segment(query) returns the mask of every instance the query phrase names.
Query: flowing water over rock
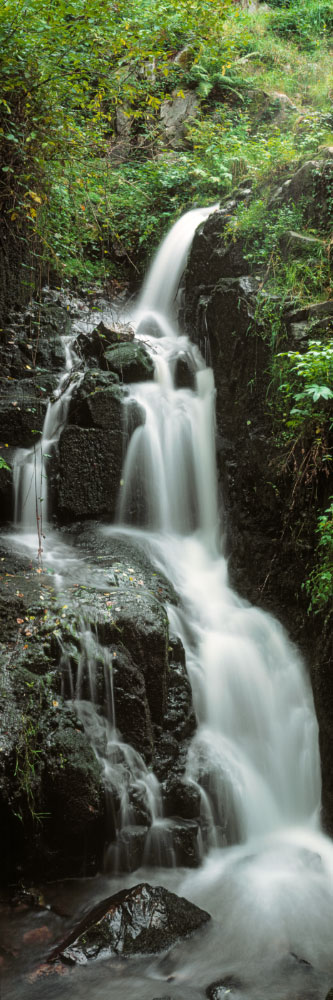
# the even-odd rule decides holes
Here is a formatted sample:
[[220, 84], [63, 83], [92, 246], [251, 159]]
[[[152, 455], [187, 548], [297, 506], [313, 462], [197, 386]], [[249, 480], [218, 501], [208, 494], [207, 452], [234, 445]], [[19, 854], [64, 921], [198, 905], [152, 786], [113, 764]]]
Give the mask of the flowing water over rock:
[[[178, 288], [194, 229], [212, 209], [191, 212], [175, 226], [160, 250], [131, 319], [138, 337], [149, 348], [155, 363], [155, 380], [132, 385], [130, 395], [145, 412], [145, 421], [133, 432], [125, 459], [116, 525], [101, 528], [101, 536], [122, 534], [143, 549], [173, 584], [180, 598], [179, 606], [169, 605], [170, 630], [184, 645], [198, 724], [187, 758], [187, 778], [201, 794], [201, 839], [207, 857], [196, 873], [149, 871], [149, 881], [169, 885], [210, 912], [214, 919], [199, 939], [177, 946], [162, 960], [133, 962], [130, 966], [105, 964], [62, 982], [43, 989], [43, 996], [142, 998], [202, 998], [210, 985], [209, 997], [251, 1000], [322, 1000], [333, 976], [333, 849], [319, 829], [320, 783], [317, 728], [310, 687], [302, 660], [277, 620], [244, 602], [230, 589], [219, 520], [214, 447], [214, 378], [196, 348], [178, 331], [176, 319]], [[141, 881], [146, 862], [172, 863], [172, 846], [159, 852], [154, 839], [163, 821], [158, 781], [133, 749], [124, 744], [116, 728], [107, 652], [104, 664], [107, 679], [108, 719], [101, 720], [94, 707], [96, 682], [91, 666], [102, 653], [90, 646], [96, 641], [87, 633], [82, 635], [81, 665], [71, 689], [79, 714], [106, 771], [111, 788], [115, 782], [121, 803], [118, 837], [106, 856], [108, 868], [116, 869], [123, 846], [122, 831], [132, 825], [128, 780], [122, 778], [122, 767], [144, 790], [151, 823], [141, 869], [127, 884]], [[110, 877], [107, 895], [121, 884]]]

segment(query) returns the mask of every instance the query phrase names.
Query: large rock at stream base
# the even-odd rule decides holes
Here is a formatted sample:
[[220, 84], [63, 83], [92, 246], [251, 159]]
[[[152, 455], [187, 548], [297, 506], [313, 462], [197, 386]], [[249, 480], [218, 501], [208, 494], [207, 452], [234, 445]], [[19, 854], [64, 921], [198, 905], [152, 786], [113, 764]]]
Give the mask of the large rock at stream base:
[[186, 937], [211, 920], [209, 914], [188, 901], [161, 887], [153, 887], [146, 883], [142, 883], [129, 890], [124, 890], [98, 904], [84, 919], [80, 924], [51, 955], [50, 959], [60, 956], [67, 961], [83, 965], [89, 960], [116, 954], [127, 956], [136, 954], [153, 953], [164, 951], [180, 939]]

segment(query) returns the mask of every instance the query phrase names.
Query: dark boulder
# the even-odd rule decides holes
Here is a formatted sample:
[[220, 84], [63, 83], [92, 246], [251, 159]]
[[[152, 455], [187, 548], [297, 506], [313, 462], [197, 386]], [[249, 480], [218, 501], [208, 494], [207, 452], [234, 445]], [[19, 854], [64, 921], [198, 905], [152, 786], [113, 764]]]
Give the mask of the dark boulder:
[[56, 727], [52, 730], [48, 721], [49, 732], [46, 741], [45, 761], [42, 778], [42, 794], [45, 813], [51, 818], [46, 842], [48, 850], [63, 858], [63, 865], [67, 872], [70, 863], [74, 865], [73, 871], [84, 873], [84, 867], [91, 870], [90, 855], [92, 860], [92, 870], [94, 870], [98, 856], [100, 861], [105, 835], [105, 807], [101, 768], [85, 734], [80, 728], [76, 716], [70, 711], [65, 712], [62, 702], [58, 702], [59, 714]]
[[145, 411], [135, 400], [130, 398], [129, 391], [125, 386], [119, 384], [118, 376], [111, 372], [103, 372], [93, 369], [88, 369], [85, 373], [82, 380], [74, 389], [70, 401], [68, 413], [68, 423], [84, 427], [100, 427], [106, 429], [119, 430], [123, 427], [126, 437], [130, 436], [136, 428], [145, 421]]
[[177, 865], [189, 867], [198, 867], [202, 858], [202, 854], [199, 841], [199, 824], [194, 820], [179, 819], [173, 819], [171, 829], [173, 846]]
[[[108, 515], [111, 520], [115, 517], [123, 460], [123, 435], [121, 426], [115, 426], [111, 429], [93, 427], [85, 428], [67, 424], [61, 435], [59, 445], [59, 453], [58, 480], [56, 486], [56, 512], [63, 522], [85, 517]], [[114, 398], [111, 394], [110, 401], [114, 406]]]
[[98, 368], [88, 368], [78, 384], [74, 386], [70, 400], [68, 411], [67, 422], [83, 427], [99, 426], [110, 427], [115, 422], [119, 423], [121, 408], [121, 401], [124, 395], [124, 390], [120, 387], [118, 377], [112, 373], [101, 372]]
[[150, 710], [147, 696], [145, 679], [142, 671], [130, 657], [122, 644], [118, 643], [113, 660], [113, 686], [116, 720], [117, 726], [122, 735], [123, 739], [136, 749], [143, 757], [147, 764], [151, 762], [153, 754], [153, 741]]
[[186, 819], [196, 819], [200, 814], [200, 792], [197, 785], [183, 778], [172, 777], [164, 782], [163, 791], [163, 802], [165, 815], [182, 817]]
[[80, 332], [74, 343], [74, 350], [78, 355], [86, 360], [90, 360], [95, 359], [99, 361], [102, 357], [110, 345], [117, 345], [121, 342], [128, 343], [134, 340], [134, 332], [129, 325], [116, 322], [112, 324], [101, 319], [98, 325], [93, 331], [85, 333]]
[[49, 956], [49, 961], [61, 956], [63, 960], [79, 964], [85, 963], [89, 960], [116, 954], [127, 956], [136, 954], [157, 953], [168, 948], [178, 940], [186, 937], [209, 921], [209, 914], [182, 898], [161, 887], [152, 887], [146, 883], [142, 883], [129, 890], [125, 890], [99, 903]]
[[193, 390], [195, 387], [195, 371], [194, 366], [189, 355], [185, 354], [182, 354], [177, 357], [175, 366], [174, 377], [174, 383], [176, 388], [187, 388]]

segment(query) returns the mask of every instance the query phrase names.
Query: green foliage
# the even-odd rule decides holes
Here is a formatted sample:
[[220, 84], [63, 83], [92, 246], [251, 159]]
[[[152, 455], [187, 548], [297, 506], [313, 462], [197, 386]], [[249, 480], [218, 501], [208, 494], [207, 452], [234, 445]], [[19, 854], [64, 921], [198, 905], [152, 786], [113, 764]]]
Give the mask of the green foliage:
[[332, 608], [333, 594], [333, 497], [330, 497], [330, 504], [322, 515], [318, 516], [317, 530], [316, 528], [318, 538], [317, 549], [317, 561], [315, 566], [306, 582], [306, 590], [310, 598], [310, 602], [309, 611], [319, 612], [324, 609], [330, 612]]
[[[166, 227], [194, 201], [216, 201], [235, 183], [248, 174], [259, 182], [274, 170], [277, 176], [304, 155], [312, 154], [329, 135], [327, 69], [329, 58], [325, 33], [317, 34], [320, 45], [320, 70], [309, 73], [308, 61], [294, 44], [275, 35], [275, 20], [287, 11], [283, 8], [251, 15], [229, 0], [154, 0], [118, 0], [117, 4], [95, 0], [3, 0], [0, 12], [1, 86], [0, 113], [0, 210], [12, 241], [21, 240], [28, 257], [42, 273], [47, 263], [63, 277], [105, 281], [107, 275], [123, 278], [142, 270]], [[187, 126], [185, 139], [179, 151], [170, 152], [160, 125], [160, 103], [171, 95], [181, 95], [185, 86], [196, 90], [201, 103], [196, 122]], [[285, 88], [287, 78], [298, 95], [316, 89], [317, 111], [306, 104], [298, 116], [289, 111], [281, 123], [276, 121], [278, 103], [270, 91]], [[119, 111], [128, 123], [128, 140], [125, 157], [117, 152]], [[259, 76], [260, 86], [268, 89], [264, 99], [257, 85]], [[314, 8], [309, 2], [306, 16], [312, 17]], [[318, 0], [321, 14], [324, 10], [323, 0]]]
[[326, 481], [330, 474], [332, 458], [330, 444], [333, 426], [333, 341], [323, 342], [315, 340], [310, 342], [307, 350], [302, 353], [297, 351], [280, 353], [274, 363], [276, 377], [273, 398], [278, 442], [282, 451], [280, 471], [291, 475], [292, 488], [290, 500], [290, 510], [294, 509], [296, 502], [307, 489], [312, 501], [318, 490], [318, 484]]
[[232, 180], [226, 169], [221, 168], [219, 178], [212, 172], [214, 168], [209, 162], [199, 163], [195, 154], [184, 153], [176, 158], [172, 155], [161, 155], [157, 161], [152, 160], [119, 166], [117, 170], [111, 169], [103, 162], [95, 160], [83, 166], [76, 161], [61, 172], [60, 166], [56, 184], [54, 169], [54, 181], [47, 206], [39, 219], [41, 238], [46, 224], [57, 265], [63, 276], [106, 280], [108, 275], [116, 277], [120, 268], [132, 270], [146, 264], [147, 259], [174, 219], [195, 200], [209, 204], [219, 191], [221, 197]]
[[[264, 190], [261, 197], [254, 198], [249, 204], [241, 203], [228, 224], [228, 231], [232, 239], [242, 238], [243, 256], [248, 261], [249, 269], [261, 279], [257, 298], [256, 319], [262, 326], [265, 336], [274, 346], [285, 334], [283, 318], [286, 301], [290, 298], [302, 305], [330, 291], [330, 268], [329, 247], [314, 228], [308, 229], [306, 219], [306, 204], [301, 200], [296, 206], [292, 203], [268, 210]], [[304, 253], [297, 243], [297, 235], [304, 235], [314, 237]], [[292, 239], [293, 233], [297, 233], [294, 245]]]
[[285, 38], [291, 36], [297, 39], [298, 43], [308, 51], [313, 51], [320, 45], [320, 41], [326, 38], [327, 34], [331, 33], [333, 29], [333, 15], [332, 4], [327, 0], [288, 0], [282, 2], [278, 0], [270, 0], [270, 6], [277, 8], [274, 14], [272, 25], [274, 31]]
[[0, 456], [0, 469], [4, 469], [3, 468], [9, 471], [10, 471], [10, 467], [2, 456]]
[[296, 352], [287, 352], [277, 355], [277, 362], [281, 364], [281, 372], [283, 380], [279, 387], [288, 418], [286, 422], [286, 427], [293, 437], [300, 432], [304, 433], [309, 426], [315, 424], [317, 434], [322, 423], [327, 419], [329, 430], [333, 429], [333, 412], [328, 402], [333, 398], [333, 340], [326, 343], [315, 340], [309, 342], [308, 348], [304, 353]]
[[[39, 819], [39, 815], [36, 809], [36, 792], [38, 784], [37, 774], [39, 763], [39, 756], [42, 752], [39, 744], [40, 740], [38, 725], [32, 715], [28, 714], [22, 714], [22, 723], [21, 730], [17, 745], [16, 756], [15, 776], [22, 795], [22, 811], [16, 815], [23, 821], [29, 816], [34, 821]], [[26, 682], [28, 687], [32, 687], [34, 682]], [[25, 815], [26, 808], [29, 812]]]

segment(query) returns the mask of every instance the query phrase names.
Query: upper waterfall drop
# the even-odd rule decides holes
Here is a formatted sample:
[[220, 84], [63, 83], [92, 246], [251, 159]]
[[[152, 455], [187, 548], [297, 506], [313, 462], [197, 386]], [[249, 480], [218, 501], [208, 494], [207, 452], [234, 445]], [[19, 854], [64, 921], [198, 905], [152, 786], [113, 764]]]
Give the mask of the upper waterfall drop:
[[[218, 204], [204, 208], [199, 208], [191, 210], [181, 217], [170, 230], [163, 241], [153, 261], [144, 284], [133, 318], [137, 328], [148, 313], [154, 321], [162, 320], [161, 334], [171, 333], [171, 326], [168, 331], [167, 320], [176, 321], [176, 300], [180, 281], [186, 265], [187, 258], [192, 242], [195, 230], [211, 214], [218, 209]], [[174, 336], [177, 331], [173, 329]]]

